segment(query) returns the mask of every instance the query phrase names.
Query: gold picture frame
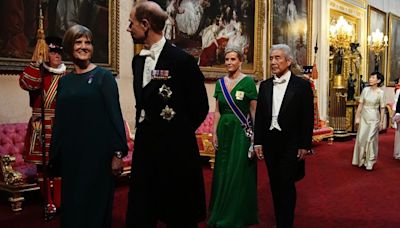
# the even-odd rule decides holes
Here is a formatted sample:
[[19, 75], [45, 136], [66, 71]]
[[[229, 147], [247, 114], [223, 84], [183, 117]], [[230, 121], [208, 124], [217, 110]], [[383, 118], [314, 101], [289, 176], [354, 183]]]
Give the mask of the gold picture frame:
[[[9, 28], [3, 28], [2, 32], [7, 35], [0, 36], [0, 72], [5, 73], [17, 74], [22, 71], [27, 64], [31, 61], [31, 57], [36, 43], [36, 33], [38, 21], [39, 9], [39, 5], [34, 2], [38, 1], [30, 1], [31, 6], [20, 6], [12, 1], [1, 2], [1, 9], [4, 9], [3, 15], [9, 15], [9, 21], [2, 24], [10, 25]], [[78, 22], [88, 27], [93, 32], [95, 48], [93, 58], [93, 63], [111, 70], [114, 74], [118, 74], [119, 58], [119, 0], [109, 0], [104, 3], [92, 2], [86, 2], [77, 6], [78, 10], [71, 10], [71, 8], [64, 8], [62, 14], [74, 14]], [[57, 18], [57, 6], [61, 1], [50, 0], [42, 5], [45, 23], [45, 34], [48, 35], [62, 37], [65, 30], [60, 30], [63, 27], [55, 24], [61, 19]], [[22, 23], [25, 26], [20, 27], [21, 20], [15, 16], [15, 11], [19, 11], [24, 15]], [[11, 42], [21, 40], [23, 41], [12, 46]], [[21, 47], [21, 43], [24, 44], [21, 52], [15, 48]], [[15, 37], [8, 31], [16, 31]], [[32, 35], [26, 36], [28, 30]], [[69, 66], [73, 63], [65, 61]], [[80, 11], [79, 15], [75, 14]], [[29, 19], [26, 15], [30, 15]], [[74, 20], [73, 24], [77, 24]]]
[[[292, 0], [287, 5], [283, 4], [288, 1], [282, 0], [268, 0], [269, 8], [269, 20], [267, 37], [268, 37], [267, 67], [270, 64], [268, 56], [270, 47], [274, 44], [285, 43], [291, 47], [296, 63], [301, 67], [312, 64], [312, 18], [313, 0]], [[267, 71], [269, 73], [269, 66]]]
[[388, 56], [387, 75], [386, 79], [387, 81], [387, 86], [393, 86], [395, 85], [395, 81], [400, 75], [400, 42], [398, 42], [400, 39], [400, 17], [392, 13], [389, 13], [389, 33]]
[[[376, 31], [376, 29], [379, 29], [385, 36], [387, 33], [387, 13], [374, 7], [370, 5], [368, 5], [368, 21], [367, 34], [371, 36], [371, 33]], [[374, 71], [375, 61], [375, 56], [374, 52], [367, 48], [367, 56], [368, 58], [366, 62], [367, 64], [367, 75], [369, 75]], [[379, 72], [384, 73], [386, 68], [386, 48], [381, 54], [380, 59]], [[386, 81], [386, 84], [388, 84], [388, 81]]]
[[[238, 18], [237, 22], [241, 23], [241, 33], [248, 38], [248, 47], [245, 51], [245, 60], [242, 65], [242, 73], [253, 76], [257, 80], [262, 80], [263, 76], [263, 63], [262, 59], [263, 49], [263, 32], [265, 13], [265, 5], [263, 0], [255, 0], [245, 1], [249, 4], [240, 4], [235, 6], [228, 3], [222, 6], [219, 6], [217, 1], [192, 1], [182, 0], [179, 6], [175, 6], [179, 12], [174, 18], [176, 25], [175, 38], [171, 38], [170, 42], [181, 48], [196, 58], [202, 72], [207, 80], [216, 80], [226, 74], [226, 70], [223, 57], [224, 48], [227, 44], [232, 36], [226, 36], [221, 32], [229, 22], [217, 22], [218, 20], [222, 21], [224, 17], [222, 12], [221, 7], [225, 7], [231, 9], [231, 14], [234, 10]], [[213, 25], [213, 23], [223, 24], [219, 30], [214, 32], [215, 39], [219, 44], [216, 51], [212, 50], [210, 53], [217, 56], [211, 57], [219, 60], [211, 61], [204, 61], [206, 52], [205, 50], [210, 46], [203, 45], [203, 35], [208, 27]], [[192, 12], [184, 7], [190, 7], [190, 4], [194, 4], [196, 9], [201, 4], [202, 9], [200, 11], [201, 16], [192, 18], [187, 17], [186, 21], [196, 21], [187, 26], [181, 25], [177, 15], [181, 17], [187, 12]], [[168, 5], [169, 1], [165, 0], [156, 1], [162, 8], [168, 12]], [[143, 45], [135, 44], [134, 49], [135, 54], [139, 53]], [[186, 27], [194, 25], [195, 28], [191, 31]]]

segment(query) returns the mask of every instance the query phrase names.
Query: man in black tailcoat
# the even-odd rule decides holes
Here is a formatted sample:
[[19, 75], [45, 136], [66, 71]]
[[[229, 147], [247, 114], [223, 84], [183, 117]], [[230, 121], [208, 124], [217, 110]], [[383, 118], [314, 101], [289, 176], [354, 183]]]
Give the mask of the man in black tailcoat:
[[167, 43], [162, 33], [167, 15], [156, 2], [147, 1], [134, 4], [130, 16], [130, 24], [127, 30], [131, 35], [135, 43], [140, 43], [144, 45], [144, 49], [133, 58], [132, 65], [134, 80], [133, 84], [136, 101], [136, 127], [135, 144], [132, 162], [132, 171], [126, 219], [126, 227], [144, 227], [149, 228], [156, 227], [158, 221], [164, 222], [168, 227], [179, 228], [197, 227], [197, 223], [206, 218], [204, 184], [199, 152], [195, 136], [195, 131], [204, 120], [209, 110], [208, 101], [204, 81], [204, 77], [194, 58], [180, 49]]
[[265, 159], [268, 170], [273, 201], [277, 228], [288, 228], [293, 226], [295, 206], [296, 204], [296, 191], [295, 182], [303, 178], [305, 174], [304, 165], [304, 159], [311, 147], [314, 115], [313, 110], [313, 93], [309, 82], [291, 73], [290, 68], [293, 62], [293, 56], [289, 46], [285, 44], [272, 45], [270, 56], [271, 72], [273, 76], [260, 84], [256, 113], [254, 130], [255, 130], [254, 140], [255, 150], [258, 159]]

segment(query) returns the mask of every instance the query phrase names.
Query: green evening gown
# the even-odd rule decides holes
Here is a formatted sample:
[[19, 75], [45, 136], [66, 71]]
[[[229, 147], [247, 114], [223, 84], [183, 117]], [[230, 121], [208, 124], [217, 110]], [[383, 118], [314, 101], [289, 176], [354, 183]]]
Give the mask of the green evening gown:
[[[251, 143], [249, 138], [245, 136], [245, 134], [239, 120], [235, 115], [224, 98], [220, 84], [217, 82], [214, 97], [218, 100], [219, 104], [220, 118], [217, 129], [218, 143], [218, 150], [216, 153], [216, 160], [213, 178], [211, 198], [209, 207], [210, 213], [208, 224], [213, 227], [228, 227], [226, 228], [242, 227], [258, 223], [257, 204], [257, 160], [248, 158], [248, 151]], [[250, 106], [250, 101], [257, 99], [257, 92], [255, 84], [251, 77], [246, 76], [238, 82], [231, 92], [231, 96], [244, 115], [249, 114]], [[240, 95], [244, 93], [242, 100]]]

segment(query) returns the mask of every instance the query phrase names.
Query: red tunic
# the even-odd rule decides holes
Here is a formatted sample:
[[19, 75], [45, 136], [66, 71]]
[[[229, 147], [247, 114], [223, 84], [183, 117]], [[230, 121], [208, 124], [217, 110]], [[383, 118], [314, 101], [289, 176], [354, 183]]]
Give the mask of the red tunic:
[[[25, 141], [24, 160], [38, 164], [43, 164], [41, 137], [41, 104], [42, 100], [41, 85], [41, 78], [39, 68], [32, 65], [26, 67], [20, 75], [19, 82], [21, 88], [29, 92], [30, 100], [30, 105], [32, 108], [32, 116], [29, 121]], [[56, 104], [55, 97], [57, 91], [58, 79], [65, 73], [59, 74], [52, 73], [47, 70], [44, 70], [44, 84], [45, 100], [44, 104], [45, 112], [44, 122], [45, 128], [45, 136], [46, 164], [48, 160], [49, 147], [51, 138], [54, 115], [55, 105]]]

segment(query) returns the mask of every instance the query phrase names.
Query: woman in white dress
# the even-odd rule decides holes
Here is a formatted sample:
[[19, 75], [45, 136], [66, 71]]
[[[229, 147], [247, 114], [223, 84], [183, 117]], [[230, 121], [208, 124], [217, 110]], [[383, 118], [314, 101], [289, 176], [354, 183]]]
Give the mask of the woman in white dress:
[[[243, 52], [244, 57], [243, 62], [246, 63], [247, 63], [247, 57], [249, 45], [249, 42], [250, 40], [247, 35], [244, 31], [241, 23], [239, 22], [238, 21], [235, 25], [235, 31], [234, 35], [230, 36], [228, 41], [227, 46], [233, 46], [240, 47]], [[242, 25], [245, 26], [245, 24]]]
[[202, 39], [202, 50], [203, 50], [208, 47], [214, 43], [217, 47], [218, 46], [217, 39], [217, 35], [221, 28], [219, 25], [218, 18], [216, 18], [213, 23], [204, 29], [203, 29], [201, 33]]
[[297, 39], [298, 33], [298, 28], [296, 22], [298, 17], [297, 8], [293, 0], [291, 0], [287, 6], [286, 18], [288, 25], [287, 33], [288, 32], [287, 36], [288, 40], [288, 45], [292, 48], [290, 49], [295, 50], [296, 46], [295, 40]]
[[184, 9], [183, 13], [179, 14], [176, 15], [175, 19], [177, 26], [178, 30], [188, 35], [193, 35], [198, 29], [200, 22], [201, 18], [203, 15], [203, 0], [182, 0], [179, 6], [183, 11]]
[[372, 72], [369, 78], [369, 87], [364, 88], [361, 94], [357, 110], [355, 124], [359, 125], [353, 155], [352, 164], [360, 167], [365, 166], [366, 170], [372, 170], [377, 160], [378, 150], [378, 138], [379, 130], [383, 128], [384, 110], [386, 102], [384, 91], [378, 87], [383, 84], [384, 78], [382, 74], [378, 72]]
[[[395, 132], [394, 149], [393, 157], [396, 159], [400, 159], [400, 126], [395, 122], [397, 121], [393, 121], [393, 124], [396, 130]], [[397, 102], [399, 102], [400, 86], [400, 84], [396, 83], [395, 88], [395, 92], [394, 103], [392, 109], [393, 109], [393, 113], [396, 113], [396, 110]]]
[[167, 15], [168, 13], [168, 18], [165, 23], [164, 30], [164, 35], [167, 40], [174, 40], [176, 37], [176, 25], [175, 18], [178, 11], [175, 7], [176, 2], [175, 0], [171, 0], [171, 1], [166, 9]]

